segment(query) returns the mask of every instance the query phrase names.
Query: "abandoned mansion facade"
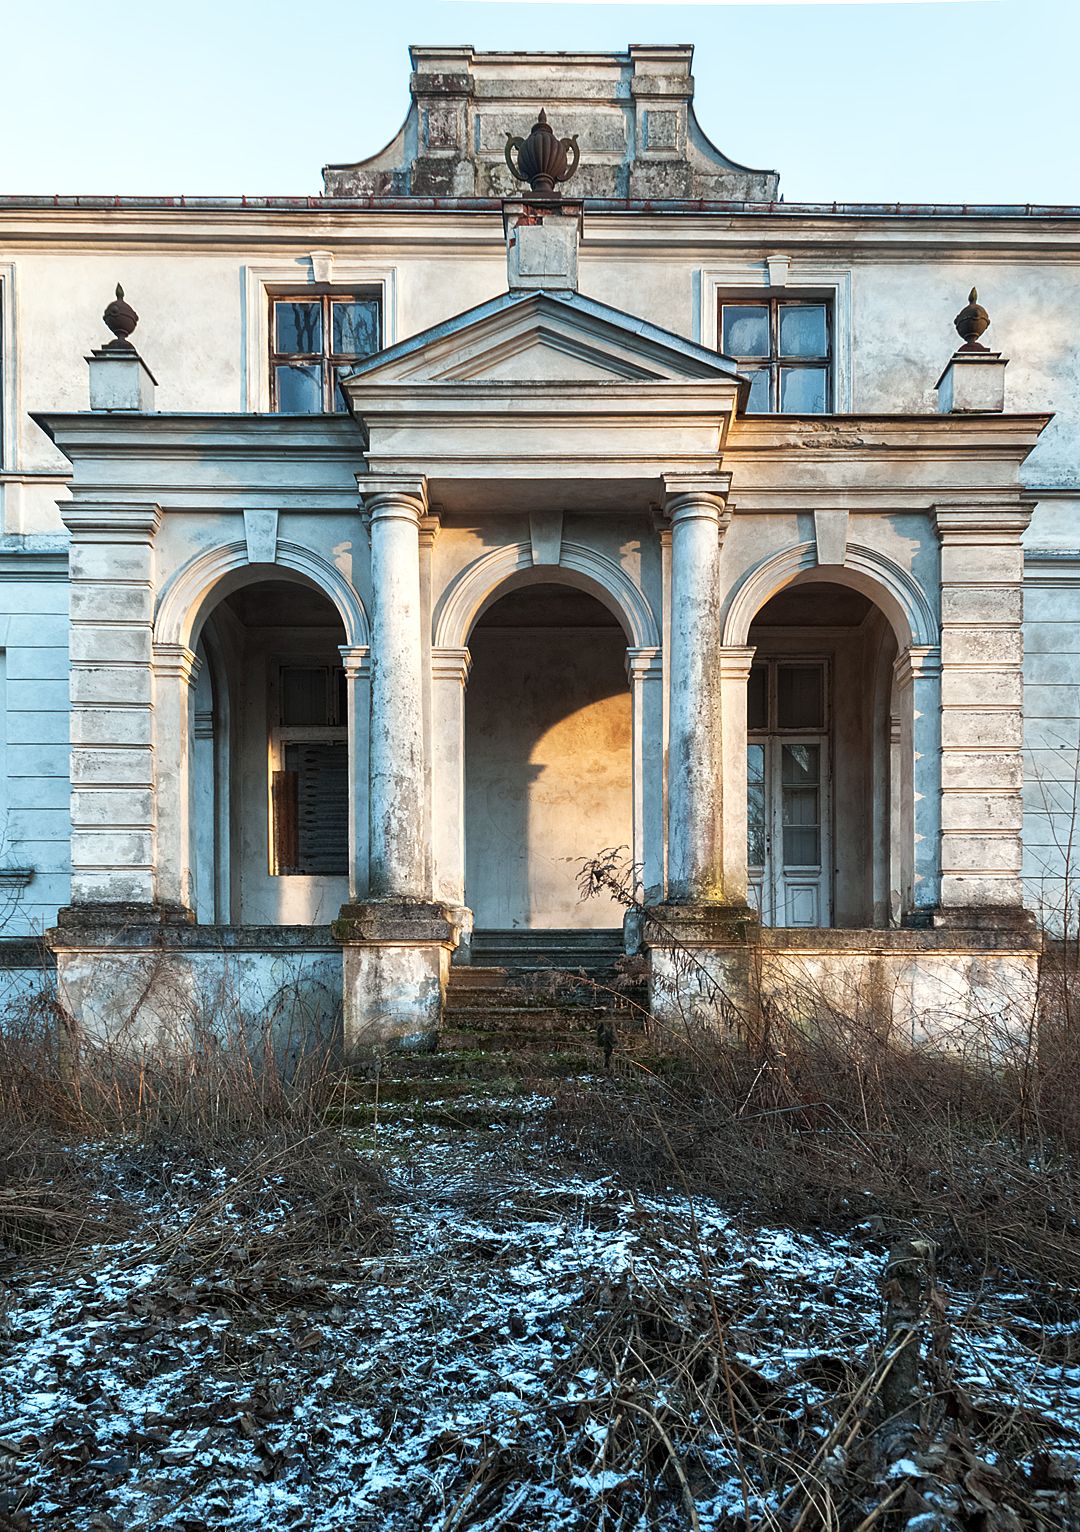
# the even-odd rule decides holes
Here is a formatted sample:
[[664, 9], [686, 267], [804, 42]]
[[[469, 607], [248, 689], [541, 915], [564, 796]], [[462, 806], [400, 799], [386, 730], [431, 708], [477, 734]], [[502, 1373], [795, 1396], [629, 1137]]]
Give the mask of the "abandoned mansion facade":
[[435, 1035], [448, 973], [491, 933], [619, 929], [625, 913], [615, 896], [579, 897], [581, 862], [620, 847], [632, 905], [625, 942], [644, 951], [657, 1008], [669, 1004], [678, 948], [735, 995], [751, 971], [776, 987], [804, 976], [856, 1000], [873, 994], [914, 1029], [1030, 994], [1044, 933], [1068, 930], [1080, 688], [1079, 208], [787, 204], [772, 173], [732, 164], [696, 125], [689, 48], [633, 47], [623, 54], [481, 54], [465, 47], [414, 49], [410, 112], [397, 140], [368, 161], [326, 168], [324, 196], [280, 199], [0, 197], [3, 949], [10, 990], [55, 979], [66, 1007], [93, 1029], [181, 1020], [189, 1007], [227, 1003], [264, 1016], [292, 997], [345, 1019], [346, 1044]]

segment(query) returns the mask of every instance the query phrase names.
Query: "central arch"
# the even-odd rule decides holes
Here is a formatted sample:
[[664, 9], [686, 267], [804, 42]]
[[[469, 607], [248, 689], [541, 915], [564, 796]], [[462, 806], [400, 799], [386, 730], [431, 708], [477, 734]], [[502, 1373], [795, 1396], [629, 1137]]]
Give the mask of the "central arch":
[[614, 929], [622, 923], [622, 908], [608, 897], [581, 902], [576, 879], [582, 862], [608, 847], [633, 845], [632, 701], [626, 670], [627, 632], [609, 604], [555, 567], [518, 570], [485, 598], [467, 635], [472, 664], [465, 704], [464, 759], [465, 899], [478, 929], [503, 931], [537, 929]]
[[596, 550], [571, 542], [562, 542], [557, 564], [536, 564], [530, 542], [520, 542], [493, 550], [466, 568], [450, 586], [438, 604], [433, 623], [433, 646], [438, 649], [464, 648], [475, 623], [486, 609], [515, 587], [548, 579], [580, 589], [593, 596], [617, 618], [631, 646], [652, 647], [659, 645], [658, 624], [643, 593], [619, 564]]

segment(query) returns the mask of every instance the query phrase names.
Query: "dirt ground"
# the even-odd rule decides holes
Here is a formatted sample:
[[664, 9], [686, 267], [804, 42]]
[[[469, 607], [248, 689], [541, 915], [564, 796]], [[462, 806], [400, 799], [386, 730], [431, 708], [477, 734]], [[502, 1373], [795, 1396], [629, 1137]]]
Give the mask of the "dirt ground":
[[8, 1251], [4, 1267], [0, 1399], [0, 1527], [100, 1532], [305, 1529], [309, 1532], [666, 1529], [873, 1527], [998, 1529], [1080, 1527], [1080, 1313], [1048, 1317], [1022, 1287], [934, 1290], [923, 1348], [923, 1375], [940, 1393], [936, 1432], [884, 1457], [873, 1440], [872, 1398], [882, 1377], [884, 1242], [872, 1219], [835, 1232], [766, 1226], [705, 1199], [646, 1194], [561, 1155], [525, 1115], [520, 1125], [399, 1125], [353, 1138], [315, 1196], [295, 1149], [226, 1156], [113, 1142], [69, 1151], [102, 1210], [102, 1236], [71, 1255]]

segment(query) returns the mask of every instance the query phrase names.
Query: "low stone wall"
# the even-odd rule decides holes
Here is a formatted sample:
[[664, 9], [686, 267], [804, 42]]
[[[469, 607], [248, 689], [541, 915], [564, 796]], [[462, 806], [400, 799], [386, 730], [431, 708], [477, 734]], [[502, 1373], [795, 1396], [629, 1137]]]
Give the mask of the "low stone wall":
[[664, 1021], [738, 1025], [771, 1003], [787, 1018], [810, 1022], [831, 1013], [859, 1021], [911, 1046], [929, 1042], [963, 1051], [978, 1049], [990, 1054], [1029, 1032], [1039, 1000], [1040, 945], [1029, 933], [941, 930], [735, 930], [726, 942], [677, 928], [668, 933], [654, 931], [648, 940], [650, 1002], [654, 1013]]
[[136, 924], [119, 927], [105, 923], [69, 933], [61, 928], [49, 934], [55, 956], [58, 999], [92, 1039], [139, 1047], [162, 1043], [190, 1047], [207, 1035], [264, 1037], [268, 1029], [279, 1052], [341, 1039], [342, 951], [327, 927], [226, 927]]

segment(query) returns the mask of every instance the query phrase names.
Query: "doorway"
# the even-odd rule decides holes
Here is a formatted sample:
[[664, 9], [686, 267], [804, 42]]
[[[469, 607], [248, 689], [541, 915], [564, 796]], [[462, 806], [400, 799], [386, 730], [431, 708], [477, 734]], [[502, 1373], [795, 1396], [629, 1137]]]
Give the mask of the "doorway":
[[818, 927], [831, 925], [830, 841], [831, 831], [830, 753], [827, 716], [828, 666], [824, 659], [767, 659], [752, 666], [748, 698], [748, 879], [752, 897], [764, 925], [790, 927]]
[[895, 634], [880, 608], [860, 591], [819, 578], [795, 581], [761, 607], [751, 626], [748, 641], [756, 649], [747, 689], [747, 874], [751, 900], [766, 926], [871, 928], [888, 925], [898, 907], [896, 709], [894, 690]]

